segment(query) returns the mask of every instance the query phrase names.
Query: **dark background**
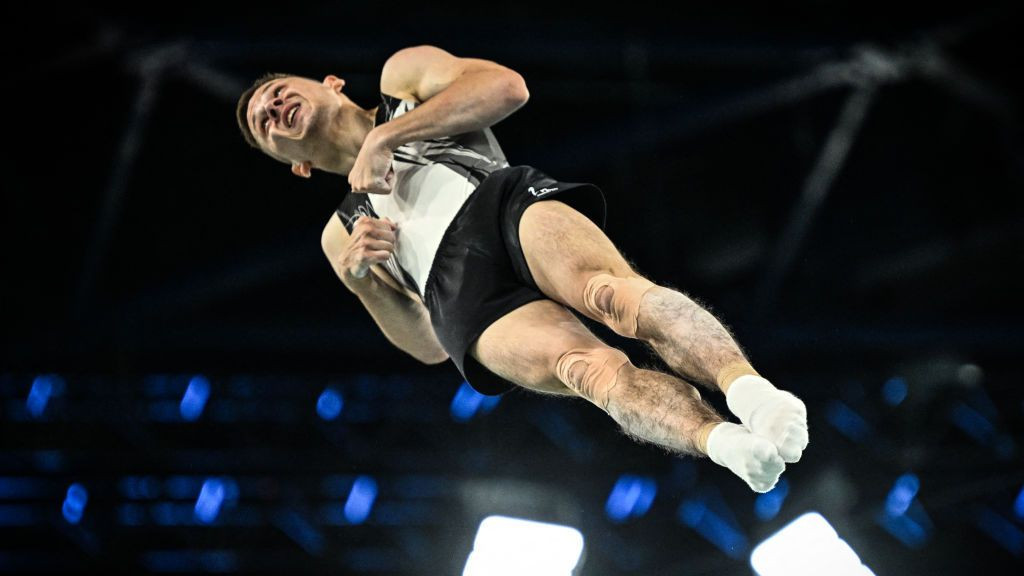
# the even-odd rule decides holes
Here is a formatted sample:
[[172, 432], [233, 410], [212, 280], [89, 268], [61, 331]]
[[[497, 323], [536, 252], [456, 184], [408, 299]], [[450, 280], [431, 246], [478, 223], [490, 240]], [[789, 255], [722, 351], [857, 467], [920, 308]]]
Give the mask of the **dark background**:
[[[876, 574], [1016, 573], [1024, 556], [1024, 402], [1018, 370], [1024, 346], [1020, 267], [1024, 260], [1019, 23], [1002, 4], [975, 2], [951, 8], [818, 1], [790, 3], [788, 9], [733, 2], [695, 8], [620, 6], [607, 12], [503, 5], [454, 12], [426, 6], [187, 4], [71, 9], [35, 3], [8, 17], [2, 246], [0, 393], [0, 571], [45, 571], [458, 574], [483, 516], [505, 514], [573, 525], [587, 538], [582, 574], [750, 574], [749, 549], [805, 512], [818, 510]], [[348, 188], [343, 178], [318, 172], [305, 181], [244, 144], [233, 119], [237, 95], [264, 71], [343, 76], [349, 96], [367, 109], [377, 104], [380, 66], [397, 49], [427, 42], [460, 56], [494, 59], [524, 75], [530, 102], [493, 128], [511, 163], [535, 165], [560, 180], [595, 182], [608, 200], [607, 234], [643, 274], [703, 302], [730, 327], [760, 373], [807, 402], [812, 443], [773, 498], [760, 500], [740, 480], [706, 460], [678, 458], [633, 442], [590, 403], [510, 391], [495, 404], [470, 395], [453, 363], [425, 367], [388, 343], [359, 303], [334, 276], [319, 247], [321, 229]], [[605, 511], [614, 485], [642, 476], [657, 488], [649, 509], [618, 521]], [[665, 367], [650, 349], [586, 320], [598, 336], [624, 349], [639, 366]], [[688, 524], [679, 510], [697, 503], [721, 517], [728, 530]], [[341, 510], [368, 477], [376, 488], [365, 519]], [[222, 495], [213, 519], [195, 512], [204, 482]], [[901, 515], [891, 505], [909, 477], [920, 486]], [[195, 419], [185, 417], [195, 391], [207, 392]], [[317, 414], [336, 397], [343, 407], [331, 420]], [[756, 514], [775, 501], [777, 514]], [[742, 536], [726, 546], [722, 533]]]

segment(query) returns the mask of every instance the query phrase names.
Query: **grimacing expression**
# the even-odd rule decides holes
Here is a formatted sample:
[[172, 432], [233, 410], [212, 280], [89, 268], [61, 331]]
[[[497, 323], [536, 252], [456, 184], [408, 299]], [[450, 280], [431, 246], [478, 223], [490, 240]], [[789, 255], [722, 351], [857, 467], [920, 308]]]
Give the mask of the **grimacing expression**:
[[266, 82], [254, 92], [248, 104], [247, 115], [250, 130], [264, 152], [280, 161], [291, 164], [310, 162], [315, 166], [322, 166], [330, 156], [328, 131], [344, 97], [339, 91], [345, 82], [333, 76], [326, 77], [322, 83], [303, 77], [291, 76]]

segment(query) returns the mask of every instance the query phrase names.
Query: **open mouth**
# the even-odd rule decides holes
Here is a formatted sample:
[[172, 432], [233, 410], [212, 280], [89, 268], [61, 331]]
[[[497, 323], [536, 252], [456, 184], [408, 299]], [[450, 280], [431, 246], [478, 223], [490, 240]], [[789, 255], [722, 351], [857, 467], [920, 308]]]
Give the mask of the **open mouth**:
[[285, 115], [285, 122], [287, 127], [291, 128], [295, 126], [296, 120], [298, 116], [300, 105], [299, 103], [295, 103], [294, 105], [289, 108]]

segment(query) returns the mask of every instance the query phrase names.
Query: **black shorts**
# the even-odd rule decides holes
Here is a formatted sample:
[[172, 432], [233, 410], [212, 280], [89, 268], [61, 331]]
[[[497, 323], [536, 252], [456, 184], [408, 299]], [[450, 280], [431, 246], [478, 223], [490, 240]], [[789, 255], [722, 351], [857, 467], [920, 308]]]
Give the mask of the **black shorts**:
[[443, 235], [424, 288], [424, 302], [429, 311], [433, 327], [438, 339], [467, 382], [478, 392], [488, 395], [500, 394], [512, 388], [512, 383], [487, 369], [467, 352], [471, 345], [490, 324], [509, 312], [531, 301], [548, 297], [539, 290], [530, 273], [519, 241], [518, 224], [525, 209], [535, 202], [555, 198], [579, 211], [603, 229], [605, 225], [606, 205], [602, 191], [593, 184], [559, 182], [531, 166], [515, 166], [492, 172], [466, 200]]

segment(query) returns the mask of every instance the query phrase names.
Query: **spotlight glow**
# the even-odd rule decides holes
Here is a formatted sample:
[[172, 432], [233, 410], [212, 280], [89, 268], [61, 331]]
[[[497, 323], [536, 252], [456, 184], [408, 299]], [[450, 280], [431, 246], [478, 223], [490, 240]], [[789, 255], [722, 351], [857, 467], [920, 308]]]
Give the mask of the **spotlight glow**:
[[216, 519], [220, 511], [225, 495], [225, 487], [222, 480], [215, 478], [211, 478], [206, 480], [203, 484], [198, 497], [194, 508], [194, 512], [196, 519], [205, 524], [210, 524]]
[[316, 409], [318, 414], [323, 420], [330, 421], [335, 419], [341, 414], [344, 403], [341, 394], [335, 389], [328, 387], [320, 395], [317, 402]]
[[479, 526], [474, 543], [474, 547], [468, 558], [462, 576], [507, 576], [527, 574], [534, 576], [570, 576], [577, 565], [582, 554], [584, 543], [583, 535], [572, 527], [501, 516], [491, 516], [484, 519]]
[[818, 576], [824, 574], [835, 576], [873, 576], [873, 572], [862, 564], [858, 556], [848, 544], [840, 538], [834, 529], [823, 516], [816, 512], [810, 512], [799, 517], [754, 548], [750, 558], [751, 565], [759, 576]]
[[363, 475], [356, 478], [350, 491], [343, 510], [344, 515], [347, 521], [352, 524], [360, 524], [366, 521], [370, 514], [378, 492], [378, 486], [376, 481], [372, 477]]
[[184, 420], [192, 422], [198, 419], [202, 413], [210, 393], [210, 384], [208, 379], [199, 374], [191, 379], [179, 405], [179, 409], [181, 416]]
[[623, 475], [618, 479], [607, 500], [605, 509], [607, 517], [616, 522], [622, 522], [631, 517], [641, 517], [648, 511], [657, 492], [657, 486], [655, 480], [647, 477], [630, 475]]
[[908, 391], [908, 386], [906, 381], [903, 377], [894, 376], [885, 382], [883, 386], [882, 392], [884, 400], [889, 406], [897, 406], [907, 397]]
[[62, 508], [62, 512], [65, 520], [71, 524], [78, 524], [82, 519], [86, 505], [88, 501], [88, 492], [85, 487], [78, 483], [74, 483], [68, 488]]

